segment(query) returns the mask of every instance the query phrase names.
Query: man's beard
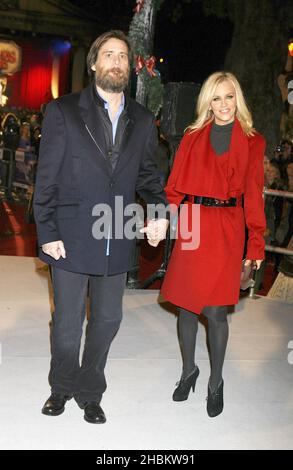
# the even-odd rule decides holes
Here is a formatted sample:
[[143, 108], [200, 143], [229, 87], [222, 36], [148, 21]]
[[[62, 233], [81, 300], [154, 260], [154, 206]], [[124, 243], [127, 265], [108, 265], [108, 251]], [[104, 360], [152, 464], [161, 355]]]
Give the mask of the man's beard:
[[[120, 68], [116, 67], [106, 70], [100, 67], [97, 67], [95, 75], [95, 79], [96, 85], [106, 92], [115, 93], [119, 93], [123, 91], [127, 87], [129, 79], [129, 69], [124, 73]], [[113, 75], [110, 75], [109, 72], [117, 72]]]

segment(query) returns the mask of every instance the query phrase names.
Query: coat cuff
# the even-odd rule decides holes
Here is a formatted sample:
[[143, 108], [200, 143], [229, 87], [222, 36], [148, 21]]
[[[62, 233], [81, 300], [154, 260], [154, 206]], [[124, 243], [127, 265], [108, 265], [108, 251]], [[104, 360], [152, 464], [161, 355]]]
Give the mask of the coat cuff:
[[61, 240], [59, 233], [56, 231], [52, 231], [52, 232], [45, 234], [38, 234], [38, 246], [41, 247], [45, 244], [48, 243], [56, 241]]
[[247, 248], [246, 259], [255, 260], [263, 260], [265, 257], [265, 243], [264, 239], [261, 239], [256, 241], [257, 240], [249, 241], [248, 239]]

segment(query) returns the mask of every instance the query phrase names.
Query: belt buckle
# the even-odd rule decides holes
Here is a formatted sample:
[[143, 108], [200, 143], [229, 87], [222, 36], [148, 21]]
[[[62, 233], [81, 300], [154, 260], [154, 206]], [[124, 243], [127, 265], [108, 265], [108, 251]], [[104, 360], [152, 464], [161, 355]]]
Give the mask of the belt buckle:
[[229, 201], [231, 206], [233, 207], [237, 206], [237, 198], [233, 197], [231, 197]]
[[221, 206], [225, 205], [225, 201], [220, 199], [214, 199], [215, 203], [215, 206]]

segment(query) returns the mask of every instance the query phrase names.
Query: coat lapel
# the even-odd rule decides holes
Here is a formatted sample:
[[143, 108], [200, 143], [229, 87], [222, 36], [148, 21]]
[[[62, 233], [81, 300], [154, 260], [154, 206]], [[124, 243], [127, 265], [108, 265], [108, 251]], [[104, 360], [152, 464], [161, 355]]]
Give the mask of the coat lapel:
[[249, 150], [248, 138], [245, 134], [238, 119], [235, 117], [235, 122], [233, 128], [231, 138], [229, 157], [228, 172], [228, 177], [230, 193], [235, 193], [240, 187], [244, 187], [244, 180], [246, 176], [246, 172], [248, 164]]
[[107, 172], [107, 173], [111, 174], [111, 166], [109, 161], [107, 157], [107, 153], [103, 127], [100, 123], [98, 113], [96, 108], [97, 104], [95, 102], [93, 98], [92, 91], [92, 84], [91, 84], [83, 90], [82, 90], [79, 102], [79, 106], [80, 114], [88, 136], [89, 141], [94, 145], [100, 157], [96, 159]]
[[130, 114], [126, 110], [127, 116], [124, 129], [122, 132], [122, 137], [119, 150], [119, 156], [118, 161], [116, 167], [114, 171], [115, 174], [119, 173], [124, 167], [127, 163], [131, 154], [131, 152], [127, 152], [128, 148], [128, 144], [130, 143], [134, 128], [134, 121]]
[[[184, 138], [187, 142], [184, 159], [181, 165], [180, 170], [175, 183], [175, 189], [184, 194], [194, 194], [204, 196], [215, 197], [225, 199], [233, 195], [243, 187], [247, 167], [249, 150], [248, 147], [248, 139], [242, 129], [240, 123], [236, 117], [232, 132], [230, 147], [228, 153], [227, 188], [227, 192], [222, 192], [216, 195], [212, 185], [217, 172], [216, 159], [208, 150], [210, 147], [210, 133], [212, 123], [207, 124], [204, 128], [185, 134]], [[193, 176], [196, 175], [196, 180]]]
[[[82, 90], [79, 102], [80, 113], [88, 135], [89, 140], [95, 145], [100, 157], [99, 161], [101, 161], [103, 166], [107, 171], [110, 176], [113, 176], [113, 172], [108, 158], [103, 126], [101, 125], [97, 110], [96, 108], [97, 104], [94, 99], [93, 94], [92, 84]], [[128, 97], [126, 97], [125, 109], [124, 111], [126, 114], [124, 127], [121, 132], [122, 133], [119, 151], [119, 158], [114, 173], [115, 174], [119, 173], [127, 163], [131, 156], [131, 152], [129, 152], [128, 146], [132, 137], [135, 125], [134, 117], [132, 113], [131, 103]]]

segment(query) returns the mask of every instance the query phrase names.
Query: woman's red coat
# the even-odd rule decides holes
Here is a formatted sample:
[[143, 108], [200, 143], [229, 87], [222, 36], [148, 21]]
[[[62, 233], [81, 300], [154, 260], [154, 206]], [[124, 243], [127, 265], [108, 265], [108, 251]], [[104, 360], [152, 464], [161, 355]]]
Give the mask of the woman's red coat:
[[[258, 132], [252, 136], [245, 135], [237, 118], [233, 127], [229, 151], [220, 156], [216, 156], [210, 144], [210, 134], [211, 124], [200, 130], [185, 134], [178, 149], [172, 170], [165, 189], [169, 202], [177, 208], [186, 195], [206, 196], [223, 199], [244, 196], [244, 205], [237, 207], [208, 207], [185, 201], [179, 217], [179, 227], [184, 225], [185, 209], [187, 208], [188, 228], [194, 236], [199, 233], [199, 247], [187, 250], [182, 248], [187, 241], [185, 235], [179, 234], [172, 253], [161, 291], [164, 298], [178, 306], [199, 314], [204, 306], [221, 305], [235, 305], [239, 299], [241, 270], [245, 237], [245, 222], [248, 228], [248, 237], [246, 259], [264, 259], [264, 240], [265, 222], [263, 194], [264, 177], [263, 162], [265, 143], [264, 139]], [[200, 211], [199, 219], [190, 217], [192, 206], [195, 211]]]

